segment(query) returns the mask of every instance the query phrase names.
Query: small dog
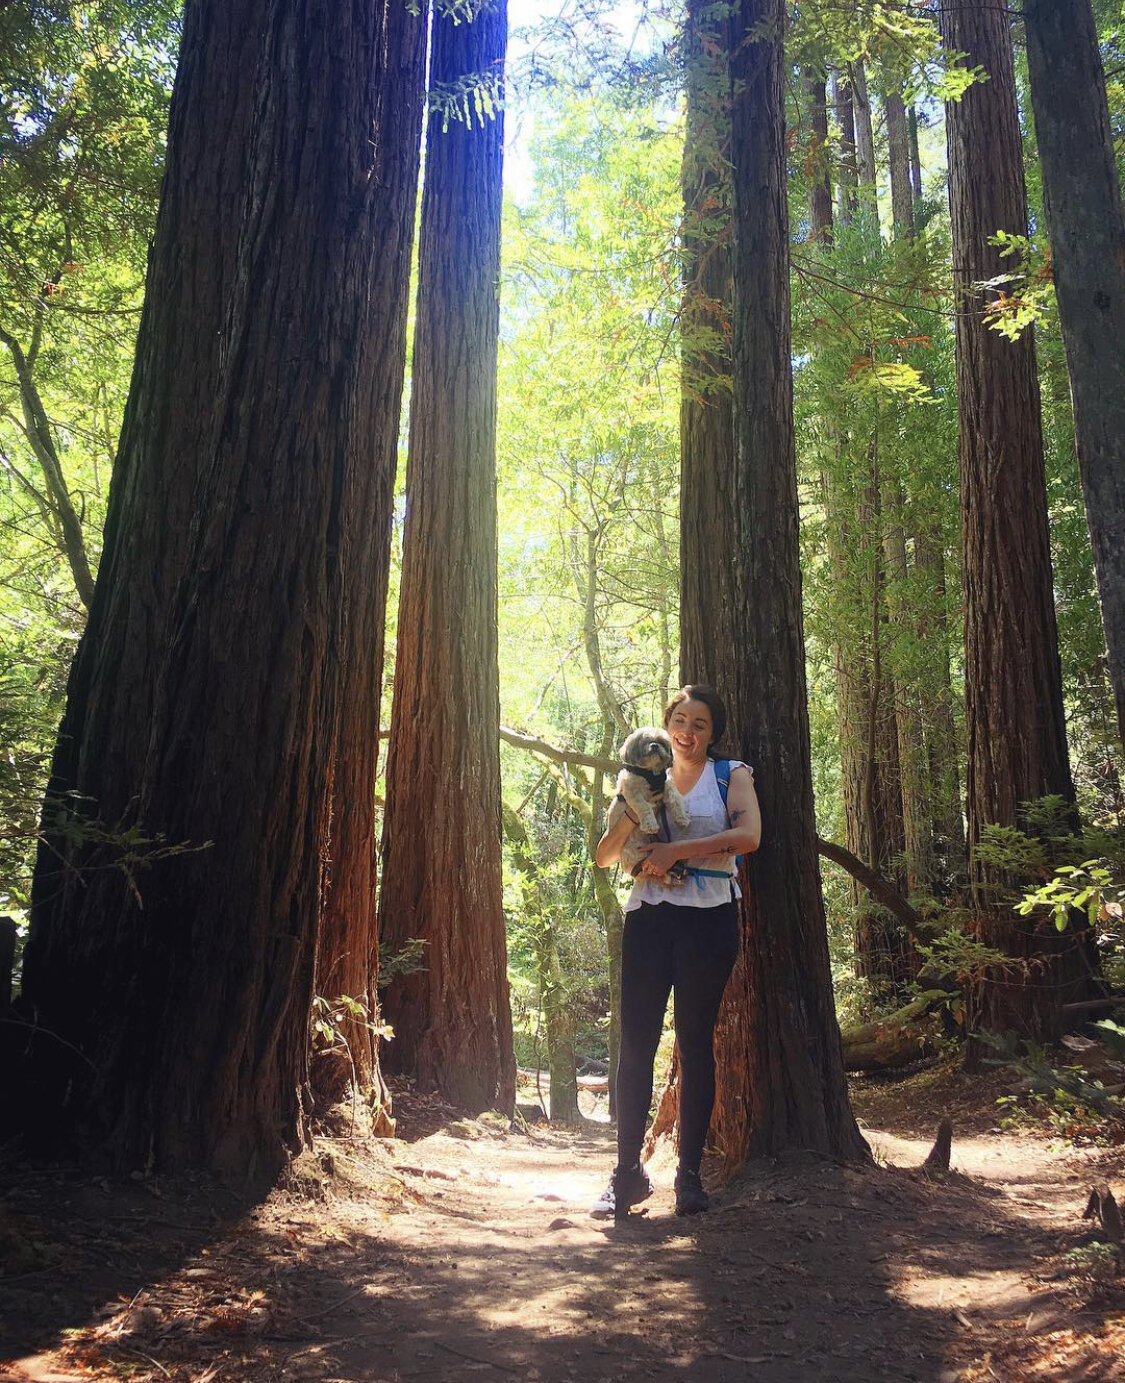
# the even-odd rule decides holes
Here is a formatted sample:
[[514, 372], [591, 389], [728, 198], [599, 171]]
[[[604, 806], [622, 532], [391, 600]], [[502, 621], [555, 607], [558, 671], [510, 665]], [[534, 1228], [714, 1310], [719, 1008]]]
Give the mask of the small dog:
[[[621, 864], [635, 877], [638, 873], [645, 857], [640, 851], [661, 831], [657, 811], [663, 805], [674, 822], [684, 830], [691, 822], [682, 797], [667, 774], [673, 761], [671, 741], [664, 729], [643, 727], [629, 734], [619, 751], [623, 766], [617, 781], [617, 798], [611, 806], [607, 819], [607, 827], [613, 828], [627, 809], [639, 821], [622, 847]], [[680, 883], [681, 879], [672, 874], [661, 877], [664, 883]]]

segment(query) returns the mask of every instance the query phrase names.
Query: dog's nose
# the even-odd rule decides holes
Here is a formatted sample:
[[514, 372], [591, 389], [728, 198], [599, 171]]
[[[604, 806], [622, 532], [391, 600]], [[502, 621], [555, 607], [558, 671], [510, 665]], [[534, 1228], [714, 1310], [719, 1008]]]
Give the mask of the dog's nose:
[[649, 743], [649, 753], [659, 753], [661, 749], [661, 743], [658, 741], [654, 741]]

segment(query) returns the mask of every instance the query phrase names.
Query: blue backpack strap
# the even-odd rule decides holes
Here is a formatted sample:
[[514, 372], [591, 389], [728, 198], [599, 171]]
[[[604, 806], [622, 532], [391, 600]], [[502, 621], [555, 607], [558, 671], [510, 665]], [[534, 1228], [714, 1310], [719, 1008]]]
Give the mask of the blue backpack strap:
[[[732, 770], [732, 760], [715, 760], [714, 765], [716, 780], [722, 802], [725, 808], [727, 805], [728, 795]], [[735, 867], [736, 871], [740, 870], [743, 862], [743, 856], [738, 854], [735, 858]]]

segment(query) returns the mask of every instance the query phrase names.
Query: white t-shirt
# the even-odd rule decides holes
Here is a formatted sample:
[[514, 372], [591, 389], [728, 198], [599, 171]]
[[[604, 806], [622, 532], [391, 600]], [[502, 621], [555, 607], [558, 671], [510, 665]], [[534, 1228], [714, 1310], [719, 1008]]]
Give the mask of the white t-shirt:
[[[684, 859], [687, 867], [722, 872], [719, 876], [712, 874], [689, 874], [682, 883], [669, 886], [645, 876], [638, 876], [625, 907], [626, 912], [635, 910], [642, 902], [656, 904], [667, 902], [690, 907], [714, 907], [730, 901], [732, 896], [742, 897], [735, 875], [734, 856], [704, 856]], [[688, 827], [682, 830], [668, 815], [668, 833], [672, 842], [715, 835], [730, 828], [729, 817], [717, 781], [714, 760], [708, 760], [696, 784], [683, 799], [691, 819]], [[748, 766], [737, 760], [729, 760], [730, 770]]]

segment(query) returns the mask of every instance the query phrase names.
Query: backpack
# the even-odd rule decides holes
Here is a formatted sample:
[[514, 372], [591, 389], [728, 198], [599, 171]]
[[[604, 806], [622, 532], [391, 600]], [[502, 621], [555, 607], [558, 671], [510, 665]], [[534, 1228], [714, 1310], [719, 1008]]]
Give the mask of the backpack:
[[[714, 760], [714, 767], [717, 784], [722, 802], [725, 808], [727, 803], [730, 781], [734, 761], [724, 760]], [[735, 867], [736, 873], [741, 870], [744, 858], [741, 854], [735, 857]], [[742, 766], [740, 762], [737, 766]]]

